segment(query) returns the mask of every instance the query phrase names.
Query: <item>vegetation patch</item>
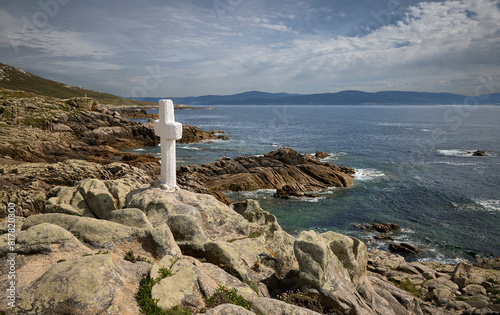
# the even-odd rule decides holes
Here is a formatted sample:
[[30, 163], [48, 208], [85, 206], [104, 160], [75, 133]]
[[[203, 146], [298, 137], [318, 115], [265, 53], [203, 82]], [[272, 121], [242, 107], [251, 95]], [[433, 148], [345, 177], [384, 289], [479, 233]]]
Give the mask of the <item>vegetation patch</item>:
[[137, 294], [136, 295], [136, 299], [139, 306], [141, 314], [176, 315], [192, 315], [191, 310], [187, 308], [181, 308], [178, 306], [174, 306], [173, 308], [166, 310], [162, 308], [157, 305], [158, 300], [152, 298], [151, 291], [154, 285], [158, 283], [163, 279], [171, 276], [174, 274], [171, 269], [181, 258], [173, 258], [169, 267], [163, 267], [159, 269], [159, 276], [154, 279], [150, 278], [149, 276], [142, 281]]
[[255, 231], [251, 231], [249, 234], [248, 238], [256, 238], [262, 235], [262, 231], [260, 230], [253, 230]]
[[390, 280], [395, 286], [401, 289], [410, 293], [414, 296], [417, 297], [421, 297], [422, 293], [422, 289], [421, 288], [417, 290], [415, 286], [411, 281], [409, 278], [405, 278], [405, 279], [403, 282], [399, 283], [393, 279]]
[[232, 304], [240, 306], [248, 310], [251, 310], [252, 303], [241, 296], [237, 294], [237, 289], [233, 288], [234, 289], [228, 289], [221, 284], [214, 294], [214, 295], [207, 299], [205, 305], [206, 303], [207, 308], [213, 308], [223, 304]]
[[333, 310], [329, 309], [330, 310], [324, 309], [316, 295], [309, 295], [305, 293], [299, 291], [293, 292], [294, 291], [289, 291], [280, 296], [279, 299], [287, 303], [314, 311], [321, 314], [337, 315], [338, 313]]

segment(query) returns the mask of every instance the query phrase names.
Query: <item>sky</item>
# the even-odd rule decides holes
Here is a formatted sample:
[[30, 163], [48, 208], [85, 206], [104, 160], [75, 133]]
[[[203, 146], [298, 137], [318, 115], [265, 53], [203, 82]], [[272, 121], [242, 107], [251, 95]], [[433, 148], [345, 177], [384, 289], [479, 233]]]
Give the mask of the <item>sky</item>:
[[0, 5], [0, 61], [50, 79], [73, 85], [126, 97], [177, 97], [213, 94], [228, 95], [252, 90], [306, 94], [358, 90], [369, 92], [391, 90], [459, 93], [474, 96], [487, 93], [500, 93], [500, 0], [474, 0], [421, 1], [417, 0], [282, 0], [93, 0], [1, 0]]

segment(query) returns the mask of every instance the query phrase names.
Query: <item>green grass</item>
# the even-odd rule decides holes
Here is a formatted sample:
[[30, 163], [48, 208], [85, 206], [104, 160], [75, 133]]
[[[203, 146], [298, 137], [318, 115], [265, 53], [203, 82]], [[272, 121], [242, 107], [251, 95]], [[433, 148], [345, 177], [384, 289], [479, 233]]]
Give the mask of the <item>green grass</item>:
[[248, 238], [256, 238], [261, 236], [262, 235], [262, 231], [258, 230], [254, 231], [251, 231], [249, 234]]
[[[422, 294], [422, 290], [421, 288], [417, 290], [415, 286], [411, 281], [409, 278], [405, 278], [404, 282], [399, 283], [393, 279], [390, 280], [395, 286], [401, 289], [410, 293], [414, 296], [416, 297], [420, 297]], [[424, 283], [426, 282], [425, 280]]]
[[234, 289], [228, 289], [224, 286], [220, 285], [216, 291], [213, 296], [212, 296], [206, 300], [206, 304], [207, 308], [213, 308], [219, 305], [224, 304], [232, 304], [240, 306], [248, 310], [251, 310], [252, 303], [241, 296], [237, 294], [237, 289], [233, 288]]

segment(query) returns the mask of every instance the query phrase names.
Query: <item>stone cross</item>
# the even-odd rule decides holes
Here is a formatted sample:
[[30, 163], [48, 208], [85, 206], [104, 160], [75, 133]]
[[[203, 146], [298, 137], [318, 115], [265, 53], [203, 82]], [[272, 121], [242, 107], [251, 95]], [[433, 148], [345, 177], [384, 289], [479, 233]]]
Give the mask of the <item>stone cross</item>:
[[167, 190], [173, 191], [176, 187], [176, 150], [175, 141], [181, 139], [182, 135], [182, 124], [174, 121], [174, 108], [172, 100], [168, 99], [163, 99], [159, 101], [159, 120], [154, 121], [154, 126], [155, 134], [160, 137], [161, 153], [161, 181]]

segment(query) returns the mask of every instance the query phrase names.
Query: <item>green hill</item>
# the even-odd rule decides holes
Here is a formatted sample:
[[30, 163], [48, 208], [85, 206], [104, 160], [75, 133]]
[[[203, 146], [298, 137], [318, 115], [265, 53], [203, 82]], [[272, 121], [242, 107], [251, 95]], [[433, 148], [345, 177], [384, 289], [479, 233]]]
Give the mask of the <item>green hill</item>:
[[111, 94], [99, 92], [78, 87], [71, 86], [58, 82], [46, 79], [27, 72], [23, 70], [1, 63], [0, 64], [0, 88], [12, 90], [20, 90], [41, 95], [65, 99], [65, 98], [80, 97], [88, 96], [103, 104], [124, 105], [152, 105], [152, 103], [122, 98]]

